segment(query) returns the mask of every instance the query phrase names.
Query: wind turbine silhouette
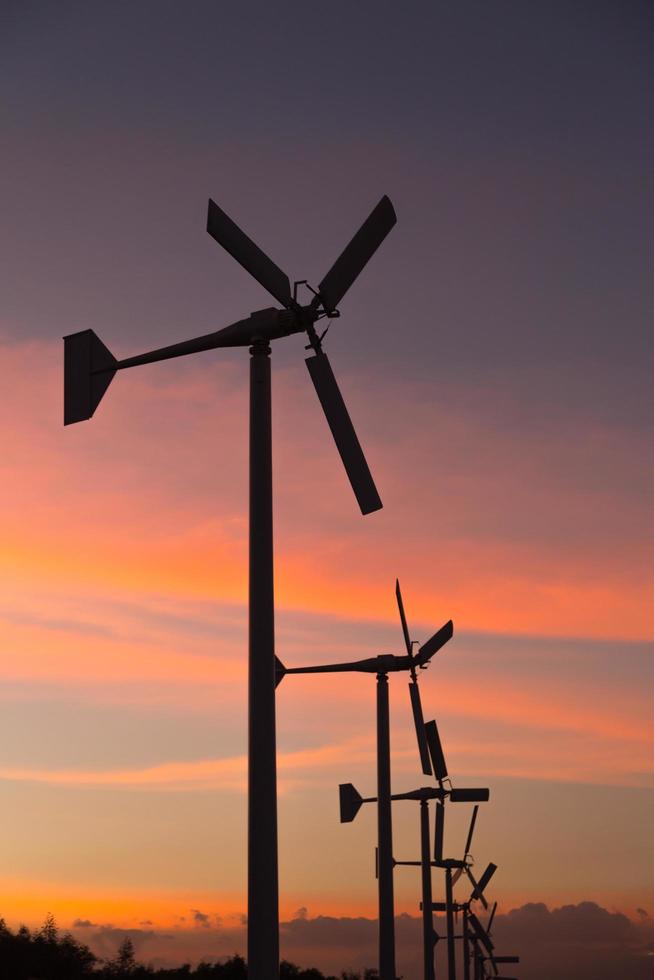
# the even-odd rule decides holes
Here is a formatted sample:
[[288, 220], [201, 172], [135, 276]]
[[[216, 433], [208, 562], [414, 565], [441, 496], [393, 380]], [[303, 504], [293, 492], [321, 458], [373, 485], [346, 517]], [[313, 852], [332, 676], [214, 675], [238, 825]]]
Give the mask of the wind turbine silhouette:
[[382, 508], [379, 496], [322, 343], [326, 331], [319, 335], [315, 323], [340, 316], [338, 305], [397, 221], [390, 199], [384, 195], [322, 280], [308, 305], [298, 303], [296, 288], [307, 280], [296, 281], [292, 292], [288, 276], [210, 199], [206, 231], [280, 303], [283, 309], [265, 308], [219, 331], [118, 361], [91, 329], [64, 337], [64, 425], [90, 419], [118, 370], [223, 347], [248, 347], [250, 356], [249, 694], [248, 801], [248, 968], [250, 980], [271, 980], [279, 975], [279, 945], [273, 562], [273, 537], [270, 342], [293, 334], [306, 332], [311, 353], [305, 362], [362, 514]]
[[[446, 868], [446, 874], [451, 874], [454, 868], [463, 868], [463, 862], [450, 859], [443, 859], [443, 826], [444, 806], [446, 799], [453, 803], [472, 802], [486, 802], [490, 796], [488, 788], [454, 788], [448, 776], [436, 725], [433, 721], [424, 726], [431, 765], [438, 784], [396, 794], [391, 797], [392, 801], [410, 800], [420, 802], [420, 834], [421, 856], [419, 861], [392, 861], [393, 866], [420, 866], [421, 876], [423, 935], [423, 972], [425, 980], [434, 980], [434, 947], [440, 938], [433, 928], [433, 912], [431, 871], [432, 867]], [[341, 822], [348, 822], [354, 819], [361, 805], [366, 802], [375, 802], [375, 798], [363, 798], [351, 784], [343, 784], [339, 787], [341, 804]], [[430, 846], [429, 805], [430, 800], [436, 800], [436, 814], [434, 856], [432, 861]], [[451, 970], [454, 959], [454, 934], [453, 919], [448, 918], [448, 963]]]
[[[497, 980], [513, 980], [498, 976], [497, 963], [519, 963], [519, 957], [513, 956], [502, 957], [495, 955], [490, 933], [497, 906], [495, 902], [485, 929], [472, 909], [473, 902], [478, 901], [488, 911], [488, 902], [484, 893], [498, 866], [490, 862], [477, 882], [471, 870], [474, 863], [471, 848], [479, 808], [476, 804], [472, 814], [462, 859], [442, 859], [445, 809], [437, 806], [435, 829], [435, 846], [433, 866], [446, 869], [446, 901], [432, 904], [433, 911], [446, 913], [448, 925], [448, 980], [455, 980], [456, 970], [454, 955], [454, 917], [463, 912], [462, 938], [463, 944], [463, 980], [470, 980], [470, 966], [472, 961], [475, 973], [474, 980], [486, 977], [485, 962], [490, 962]], [[469, 898], [464, 902], [454, 901], [453, 888], [464, 873], [469, 878], [472, 888]]]
[[423, 766], [431, 774], [416, 668], [426, 668], [434, 654], [453, 636], [453, 624], [450, 620], [413, 654], [414, 643], [410, 638], [399, 583], [396, 579], [396, 596], [407, 653], [406, 657], [387, 654], [352, 662], [288, 668], [276, 658], [278, 685], [286, 674], [315, 674], [348, 672], [371, 673], [376, 675], [377, 785], [377, 797], [364, 801], [350, 783], [340, 787], [341, 799], [341, 822], [353, 820], [362, 802], [377, 802], [378, 824], [378, 869], [379, 945], [379, 980], [395, 980], [395, 937], [393, 882], [392, 815], [391, 800], [404, 797], [391, 796], [389, 695], [388, 690], [388, 673], [409, 671], [411, 678], [409, 687], [417, 740]]
[[[490, 935], [497, 905], [494, 905], [486, 927], [484, 927], [476, 915], [470, 908], [470, 902], [460, 906], [464, 913], [464, 944], [466, 935], [473, 950], [474, 980], [484, 980], [489, 977], [493, 977], [497, 980], [516, 980], [516, 978], [501, 976], [499, 972], [498, 964], [516, 964], [520, 962], [520, 957], [512, 955], [496, 955], [493, 941]], [[469, 980], [469, 958], [465, 963], [467, 971], [464, 975], [464, 980]], [[490, 963], [493, 972], [489, 973], [486, 967], [486, 963]]]

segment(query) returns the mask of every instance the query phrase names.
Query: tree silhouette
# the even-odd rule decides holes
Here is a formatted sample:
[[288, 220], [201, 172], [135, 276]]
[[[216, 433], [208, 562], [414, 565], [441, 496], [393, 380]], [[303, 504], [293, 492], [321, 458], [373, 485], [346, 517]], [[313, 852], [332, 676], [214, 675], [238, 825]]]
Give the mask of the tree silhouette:
[[67, 933], [60, 936], [53, 916], [49, 914], [40, 930], [33, 933], [25, 926], [21, 926], [15, 934], [7, 926], [4, 919], [0, 919], [0, 980], [80, 980], [96, 975], [93, 970], [98, 960], [90, 950]]
[[[202, 962], [194, 969], [188, 964], [179, 967], [156, 969], [137, 963], [133, 941], [128, 937], [124, 938], [115, 956], [102, 964], [89, 948], [68, 933], [60, 934], [54, 916], [49, 913], [40, 929], [33, 932], [22, 924], [15, 933], [7, 926], [4, 919], [0, 917], [0, 980], [117, 980], [215, 980], [248, 980], [247, 962], [239, 954], [219, 963]], [[280, 980], [338, 980], [333, 976], [326, 976], [315, 968], [304, 969], [283, 960], [280, 966]], [[377, 980], [376, 970], [366, 970], [363, 975], [342, 972], [339, 980]]]
[[108, 977], [132, 977], [138, 969], [138, 965], [135, 958], [135, 953], [133, 941], [129, 937], [125, 937], [122, 942], [114, 959], [107, 962], [103, 971], [104, 975]]

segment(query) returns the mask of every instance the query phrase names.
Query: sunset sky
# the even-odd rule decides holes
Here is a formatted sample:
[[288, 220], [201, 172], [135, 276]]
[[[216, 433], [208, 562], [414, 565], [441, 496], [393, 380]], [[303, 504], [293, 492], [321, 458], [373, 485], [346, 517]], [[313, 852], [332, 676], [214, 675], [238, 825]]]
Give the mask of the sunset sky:
[[[421, 642], [451, 617], [456, 634], [421, 677], [425, 713], [437, 717], [454, 783], [492, 788], [478, 824], [474, 855], [500, 866], [492, 887], [503, 913], [532, 901], [553, 907], [589, 901], [637, 920], [637, 908], [654, 915], [653, 530], [652, 268], [654, 12], [648, 3], [307, 3], [9, 2], [0, 11], [0, 346], [0, 382], [5, 409], [0, 460], [0, 814], [0, 916], [37, 925], [49, 911], [84, 936], [93, 926], [152, 931], [151, 956], [167, 958], [159, 929], [206, 953], [220, 922], [237, 930], [245, 909], [248, 366], [245, 351], [216, 352], [125, 372], [116, 378], [92, 421], [64, 429], [62, 422], [62, 335], [92, 327], [119, 358], [217, 329], [274, 302], [205, 232], [206, 199], [213, 197], [290, 276], [316, 284], [382, 194], [393, 200], [399, 222], [343, 303], [325, 343], [385, 505], [381, 512], [361, 518], [304, 367], [303, 337], [278, 342], [273, 355], [277, 651], [287, 666], [402, 652], [393, 582], [400, 576], [412, 635]], [[375, 917], [374, 810], [367, 806], [352, 826], [339, 825], [337, 783], [349, 781], [374, 794], [374, 683], [365, 677], [287, 677], [278, 693], [280, 904], [285, 919]], [[391, 679], [394, 790], [422, 786], [404, 677]], [[418, 857], [418, 811], [407, 803], [394, 809], [395, 857]], [[397, 869], [397, 911], [418, 915], [418, 876]], [[447, 828], [451, 851], [462, 848], [469, 814], [464, 806]]]

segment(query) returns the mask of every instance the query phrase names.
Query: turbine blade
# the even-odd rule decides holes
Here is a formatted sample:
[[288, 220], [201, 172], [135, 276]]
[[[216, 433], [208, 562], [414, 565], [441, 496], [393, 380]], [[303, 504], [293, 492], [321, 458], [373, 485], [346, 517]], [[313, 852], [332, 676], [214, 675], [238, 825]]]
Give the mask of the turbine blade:
[[91, 418], [115, 374], [117, 362], [115, 358], [93, 331], [89, 329], [64, 337], [64, 426]]
[[341, 823], [352, 822], [356, 816], [363, 802], [362, 798], [356, 789], [352, 784], [339, 784], [340, 820]]
[[493, 950], [493, 943], [481, 924], [479, 920], [473, 912], [469, 912], [468, 916], [477, 937], [492, 958]]
[[319, 285], [319, 294], [327, 313], [333, 312], [342, 298], [395, 224], [397, 219], [389, 198], [385, 195], [377, 205], [346, 247]]
[[470, 849], [475, 826], [479, 807], [480, 806], [476, 805], [473, 810], [467, 838], [464, 851], [464, 858], [470, 853]]
[[489, 799], [489, 789], [470, 789], [466, 788], [454, 789], [450, 790], [450, 798], [451, 802], [474, 802], [472, 803], [487, 802]]
[[458, 868], [452, 875], [451, 882], [453, 888], [463, 874], [463, 868]]
[[293, 308], [293, 303], [288, 276], [250, 239], [211, 198], [208, 206], [207, 231], [228, 253], [286, 308]]
[[476, 889], [478, 893], [478, 897], [481, 897], [490, 880], [496, 871], [498, 866], [491, 862], [487, 867], [481, 876], [477, 884]]
[[444, 821], [445, 812], [443, 803], [438, 802], [435, 807], [435, 826], [434, 849], [434, 860], [438, 862], [443, 862]]
[[479, 885], [468, 866], [465, 866], [465, 872], [473, 886], [473, 890], [471, 894], [471, 901], [476, 899], [480, 900], [485, 910], [488, 910], [488, 903], [480, 889]]
[[427, 775], [432, 775], [432, 768], [430, 762], [428, 745], [425, 731], [425, 727], [418, 684], [412, 681], [408, 685], [410, 694], [415, 730], [422, 768], [423, 773]]
[[438, 630], [428, 641], [419, 648], [416, 660], [416, 664], [421, 665], [429, 661], [434, 654], [447, 642], [453, 637], [453, 625], [452, 621], [448, 621], [445, 625]]
[[493, 905], [489, 918], [486, 928], [487, 933], [490, 935], [492, 925], [495, 915], [497, 908], [497, 901]]
[[412, 652], [412, 647], [407, 624], [400, 587], [399, 579], [396, 579], [396, 596], [402, 628], [403, 634], [408, 655], [411, 656]]
[[306, 359], [306, 364], [353, 490], [362, 513], [366, 514], [380, 509], [382, 504], [355, 431], [326, 354], [320, 349], [316, 354]]
[[448, 774], [441, 743], [436, 723], [433, 719], [425, 724], [425, 731], [434, 774], [436, 778], [439, 782], [446, 778]]

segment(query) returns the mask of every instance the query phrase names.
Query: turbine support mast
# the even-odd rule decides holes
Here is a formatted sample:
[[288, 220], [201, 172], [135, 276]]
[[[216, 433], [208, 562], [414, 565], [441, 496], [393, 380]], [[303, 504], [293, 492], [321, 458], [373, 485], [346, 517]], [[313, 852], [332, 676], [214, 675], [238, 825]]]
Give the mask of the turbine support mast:
[[391, 788], [389, 699], [388, 678], [386, 673], [377, 673], [377, 783], [378, 803], [377, 807], [378, 825], [379, 920], [379, 950], [380, 980], [396, 980], [395, 965], [394, 906]]
[[277, 830], [274, 608], [271, 405], [271, 350], [266, 340], [255, 340], [250, 350], [250, 463], [249, 512], [249, 648], [248, 850], [248, 974], [255, 978], [264, 977], [279, 961]]

